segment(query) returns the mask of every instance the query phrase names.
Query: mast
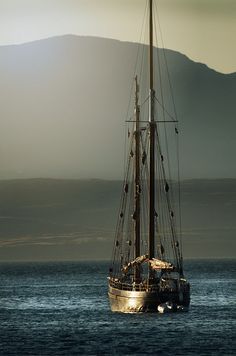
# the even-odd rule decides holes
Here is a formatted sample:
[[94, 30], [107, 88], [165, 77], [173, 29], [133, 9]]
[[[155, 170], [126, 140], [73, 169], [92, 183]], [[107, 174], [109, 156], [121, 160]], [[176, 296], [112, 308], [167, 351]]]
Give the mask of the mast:
[[[150, 157], [149, 168], [150, 172], [149, 191], [149, 239], [148, 243], [149, 253], [149, 259], [152, 259], [154, 256], [155, 229], [155, 132], [154, 109], [154, 104], [155, 92], [153, 86], [153, 35], [153, 1], [149, 0], [149, 9], [150, 13], [149, 18], [149, 73], [150, 77], [149, 81], [149, 116], [150, 138]], [[151, 270], [149, 275], [151, 278]]]
[[[139, 95], [138, 97], [139, 91], [138, 80], [136, 75], [135, 80], [135, 114], [136, 118], [135, 125], [135, 134], [134, 132], [135, 138], [135, 185], [134, 190], [135, 194], [134, 198], [135, 212], [135, 227], [134, 232], [135, 236], [134, 253], [135, 258], [140, 257], [140, 188], [140, 132], [140, 116]], [[134, 281], [138, 283], [140, 280], [140, 269], [137, 265], [134, 270]]]

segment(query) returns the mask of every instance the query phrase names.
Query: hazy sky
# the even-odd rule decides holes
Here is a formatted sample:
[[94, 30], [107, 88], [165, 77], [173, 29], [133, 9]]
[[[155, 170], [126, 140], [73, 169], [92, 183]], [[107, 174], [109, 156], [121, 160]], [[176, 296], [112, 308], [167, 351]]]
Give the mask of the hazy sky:
[[[102, 36], [129, 41], [140, 41], [140, 30], [142, 23], [146, 0], [0, 0], [0, 45], [15, 44], [58, 35], [69, 34]], [[227, 73], [236, 71], [236, 48], [235, 44], [236, 24], [236, 0], [155, 0], [158, 6], [165, 47], [179, 51], [187, 55], [193, 60], [202, 62], [219, 71]]]

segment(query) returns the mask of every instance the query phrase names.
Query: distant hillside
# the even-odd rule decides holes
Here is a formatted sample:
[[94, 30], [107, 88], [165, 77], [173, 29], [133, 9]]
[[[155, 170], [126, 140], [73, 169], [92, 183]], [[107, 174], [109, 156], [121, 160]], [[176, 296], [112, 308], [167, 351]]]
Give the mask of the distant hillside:
[[[38, 260], [93, 259], [109, 259], [111, 254], [114, 232], [119, 205], [121, 188], [121, 181], [32, 179], [34, 180], [20, 180], [0, 181], [0, 260]], [[236, 202], [236, 179], [229, 180], [193, 180], [181, 182], [182, 194], [183, 236], [184, 253], [186, 257], [235, 257], [235, 242], [236, 224], [235, 220]]]
[[[0, 140], [1, 162], [0, 178], [48, 177], [82, 178], [95, 177], [121, 179], [123, 172], [124, 121], [125, 120], [138, 45], [133, 43], [121, 42], [114, 40], [87, 37], [63, 36], [21, 45], [0, 47], [0, 95], [1, 99], [0, 112], [1, 121]], [[235, 177], [236, 172], [234, 155], [236, 148], [235, 134], [236, 128], [236, 108], [235, 104], [236, 74], [226, 75], [218, 73], [199, 63], [195, 63], [182, 54], [167, 49], [166, 53], [180, 125], [181, 141], [181, 159], [184, 177]], [[167, 92], [167, 73], [163, 65], [163, 51], [159, 50], [159, 54], [162, 70], [163, 94]], [[170, 100], [166, 99], [167, 109], [172, 112]], [[159, 85], [157, 81], [157, 96], [161, 96]]]

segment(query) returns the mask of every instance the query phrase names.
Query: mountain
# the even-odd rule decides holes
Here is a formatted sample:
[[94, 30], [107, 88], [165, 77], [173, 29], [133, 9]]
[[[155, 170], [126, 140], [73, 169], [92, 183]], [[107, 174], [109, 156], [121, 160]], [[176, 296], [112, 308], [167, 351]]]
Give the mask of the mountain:
[[[93, 259], [109, 259], [111, 254], [115, 228], [119, 205], [122, 181], [87, 180], [23, 179], [0, 181], [0, 261], [9, 260], [64, 260]], [[226, 179], [212, 180], [188, 180], [181, 182], [182, 198], [182, 224], [184, 257], [190, 258], [235, 257], [235, 239], [236, 225], [235, 221], [236, 201], [236, 179]]]
[[[1, 163], [0, 178], [52, 177], [67, 178], [82, 178], [97, 177], [105, 179], [121, 179], [123, 172], [124, 136], [126, 115], [138, 46], [138, 44], [106, 39], [67, 35], [20, 45], [0, 47], [0, 115], [1, 119], [0, 140]], [[193, 62], [185, 56], [171, 50], [165, 51], [180, 124], [182, 175], [185, 178], [235, 177], [236, 172], [234, 155], [236, 147], [235, 132], [236, 128], [235, 113], [236, 73], [226, 75], [215, 72], [203, 64]], [[164, 66], [165, 59], [163, 50], [159, 50], [159, 62], [162, 69], [163, 94], [167, 93], [168, 83], [168, 74]], [[165, 104], [169, 112], [174, 113], [171, 101], [168, 97]], [[160, 77], [157, 82], [157, 97], [161, 95], [159, 88]]]

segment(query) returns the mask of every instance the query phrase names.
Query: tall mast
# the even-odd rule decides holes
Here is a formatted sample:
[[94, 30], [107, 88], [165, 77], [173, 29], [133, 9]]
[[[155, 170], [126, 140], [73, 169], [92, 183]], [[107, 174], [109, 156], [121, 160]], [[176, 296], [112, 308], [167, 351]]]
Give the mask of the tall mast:
[[149, 167], [150, 171], [149, 194], [149, 241], [148, 245], [149, 251], [149, 259], [152, 259], [154, 256], [155, 229], [155, 131], [154, 108], [154, 104], [155, 92], [153, 86], [153, 25], [153, 1], [149, 0], [149, 61], [150, 80], [149, 87], [149, 115], [150, 137], [150, 158]]
[[[136, 258], [140, 256], [140, 121], [139, 123], [140, 118], [139, 93], [139, 89], [137, 75], [135, 78], [135, 114], [136, 118], [135, 125], [135, 134], [134, 132], [135, 138], [135, 185], [134, 189], [135, 195], [134, 199], [135, 209], [135, 230], [134, 232], [135, 236], [134, 253]], [[134, 272], [134, 280], [138, 283], [140, 280], [140, 267], [136, 265]]]

